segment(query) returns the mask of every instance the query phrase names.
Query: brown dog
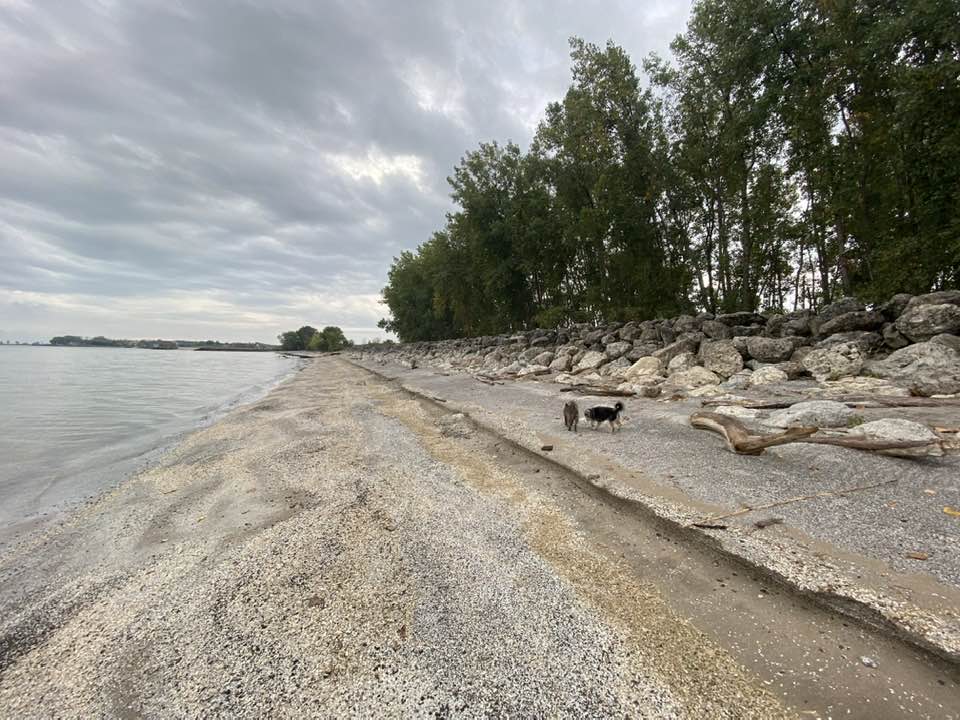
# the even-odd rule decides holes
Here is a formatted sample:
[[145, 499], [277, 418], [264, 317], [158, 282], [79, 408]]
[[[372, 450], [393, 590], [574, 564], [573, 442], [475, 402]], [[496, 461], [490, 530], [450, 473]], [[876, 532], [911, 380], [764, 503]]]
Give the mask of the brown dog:
[[564, 406], [563, 411], [564, 422], [567, 430], [577, 432], [577, 428], [579, 420], [580, 414], [579, 408], [576, 402], [572, 401], [567, 401]]

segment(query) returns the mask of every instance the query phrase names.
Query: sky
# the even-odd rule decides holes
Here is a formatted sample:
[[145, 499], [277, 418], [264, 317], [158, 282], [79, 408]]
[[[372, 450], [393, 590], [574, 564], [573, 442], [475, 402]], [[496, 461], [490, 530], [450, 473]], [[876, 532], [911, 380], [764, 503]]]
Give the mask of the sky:
[[649, 52], [667, 53], [670, 40], [684, 28], [690, 0], [599, 2], [548, 0], [377, 1], [353, 0], [0, 0], [0, 340], [45, 340], [56, 334], [274, 342], [278, 332], [304, 325], [338, 325], [355, 341], [385, 337], [375, 324], [388, 313], [379, 296], [393, 257], [426, 241], [452, 208], [446, 178], [465, 152], [490, 139], [528, 144], [547, 103], [561, 98], [570, 81], [568, 37], [575, 35], [603, 45], [609, 38], [626, 49], [638, 65]]

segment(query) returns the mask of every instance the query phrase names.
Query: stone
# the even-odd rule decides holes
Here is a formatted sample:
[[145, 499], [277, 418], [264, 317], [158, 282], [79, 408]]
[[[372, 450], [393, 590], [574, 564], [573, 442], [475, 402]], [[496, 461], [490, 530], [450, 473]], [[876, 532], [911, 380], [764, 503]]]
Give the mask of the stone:
[[690, 332], [696, 332], [701, 330], [701, 321], [694, 317], [689, 315], [681, 315], [675, 319], [672, 326], [674, 331], [679, 334]]
[[601, 376], [595, 372], [588, 372], [578, 375], [564, 373], [556, 376], [554, 380], [557, 383], [576, 386], [597, 384], [602, 382]]
[[638, 359], [635, 363], [628, 368], [624, 376], [627, 380], [634, 381], [639, 378], [646, 377], [661, 377], [663, 370], [660, 360], [651, 356]]
[[915, 296], [911, 299], [904, 310], [907, 311], [919, 306], [926, 305], [950, 304], [960, 306], [960, 290], [947, 290]]
[[843, 403], [829, 400], [813, 400], [796, 403], [790, 407], [772, 412], [765, 423], [772, 426], [785, 428], [792, 427], [846, 427], [855, 416], [855, 411]]
[[750, 312], [735, 312], [718, 315], [715, 319], [729, 326], [745, 326], [757, 324], [761, 325], [765, 325], [766, 319], [762, 316], [758, 314]]
[[632, 392], [641, 397], [652, 398], [658, 397], [661, 392], [661, 387], [657, 384], [638, 384], [626, 382], [617, 386], [617, 390], [623, 392]]
[[574, 367], [573, 372], [578, 373], [591, 370], [595, 370], [602, 366], [608, 360], [602, 352], [594, 351], [587, 351]]
[[668, 374], [672, 375], [672, 374], [685, 371], [697, 365], [697, 358], [693, 353], [687, 352], [683, 352], [673, 358], [668, 365]]
[[606, 333], [606, 329], [598, 329], [587, 333], [583, 338], [584, 345], [593, 345], [599, 343]]
[[673, 389], [691, 389], [700, 387], [706, 385], [718, 385], [721, 380], [716, 374], [699, 366], [695, 366], [687, 370], [673, 374], [666, 380], [665, 387]]
[[628, 352], [625, 357], [632, 362], [634, 362], [644, 357], [650, 356], [654, 352], [660, 348], [659, 343], [640, 343], [634, 345], [633, 349]]
[[893, 350], [899, 349], [910, 344], [910, 341], [899, 332], [893, 322], [883, 325], [882, 334], [884, 345]]
[[760, 415], [761, 411], [756, 409], [735, 405], [720, 405], [713, 408], [711, 411], [720, 414], [741, 419], [755, 419]]
[[743, 358], [730, 340], [714, 340], [702, 342], [699, 353], [703, 366], [723, 378], [729, 378], [743, 369]]
[[[532, 347], [526, 350], [525, 350], [518, 355], [518, 360], [524, 362], [530, 362], [534, 358], [543, 352], [542, 348]], [[549, 364], [548, 362], [543, 364]]]
[[617, 341], [606, 345], [605, 352], [606, 357], [611, 360], [614, 360], [624, 355], [633, 348], [632, 342], [622, 341]]
[[523, 369], [523, 365], [516, 361], [500, 369], [498, 372], [503, 375], [514, 375], [519, 373]]
[[883, 454], [904, 457], [929, 456], [943, 456], [943, 451], [940, 437], [927, 426], [917, 422], [900, 418], [891, 418], [868, 422], [857, 426], [850, 431], [850, 435], [870, 440], [899, 442], [925, 441], [931, 443], [925, 447], [886, 450], [878, 452]]
[[960, 353], [941, 343], [921, 342], [895, 351], [884, 360], [871, 362], [864, 371], [868, 375], [889, 380], [908, 388], [917, 395], [927, 396], [960, 392]]
[[735, 336], [743, 336], [747, 337], [752, 336], [760, 336], [764, 334], [765, 330], [765, 326], [761, 325], [752, 325], [748, 326], [731, 326], [731, 333]]
[[549, 369], [553, 372], [559, 372], [564, 373], [569, 371], [572, 367], [571, 356], [566, 354], [556, 357], [549, 365]]
[[893, 384], [887, 380], [871, 377], [858, 376], [844, 378], [834, 381], [825, 381], [821, 387], [814, 389], [818, 394], [824, 396], [834, 396], [841, 397], [853, 395], [869, 395], [899, 397], [906, 397], [910, 395], [909, 390]]
[[698, 350], [698, 344], [691, 340], [678, 340], [650, 354], [662, 362], [663, 366], [667, 367], [672, 359], [683, 352], [693, 353]]
[[853, 297], [847, 297], [826, 306], [820, 309], [817, 316], [821, 324], [825, 323], [841, 315], [852, 312], [864, 311], [865, 306], [861, 301]]
[[960, 333], [960, 306], [944, 303], [942, 304], [921, 304], [905, 310], [895, 323], [896, 329], [904, 336], [915, 342], [924, 342], [941, 333], [956, 334]]
[[785, 338], [770, 338], [759, 336], [747, 338], [746, 344], [747, 350], [751, 357], [762, 362], [774, 363], [789, 360], [796, 346], [792, 340]]
[[708, 384], [686, 391], [685, 395], [690, 398], [715, 397], [725, 394], [725, 390], [718, 385], [710, 385]]
[[631, 362], [624, 357], [621, 357], [608, 363], [601, 368], [600, 372], [601, 376], [611, 376], [621, 377], [631, 366]]
[[600, 341], [601, 344], [606, 347], [608, 345], [614, 343], [618, 341], [618, 334], [611, 332], [609, 332], [603, 336]]
[[555, 358], [554, 352], [549, 351], [543, 351], [530, 360], [532, 364], [537, 365], [550, 366]]
[[711, 319], [703, 322], [701, 328], [706, 337], [713, 339], [730, 339], [733, 335], [731, 328], [726, 324], [716, 320]]
[[775, 364], [774, 366], [784, 372], [787, 376], [789, 380], [794, 380], [809, 374], [804, 365], [799, 361], [791, 360]]
[[911, 293], [899, 293], [894, 295], [891, 299], [877, 308], [878, 311], [883, 314], [888, 321], [895, 321], [903, 312], [914, 297]]
[[882, 345], [883, 341], [882, 336], [875, 332], [859, 331], [849, 331], [851, 332], [837, 333], [829, 336], [816, 343], [815, 349], [822, 349], [841, 344], [850, 343], [854, 343], [860, 348], [864, 355], [868, 355], [874, 352]]
[[939, 334], [931, 338], [930, 342], [941, 344], [954, 350], [960, 353], [960, 336], [953, 334]]
[[518, 372], [518, 377], [524, 377], [547, 374], [551, 371], [548, 366], [542, 365], [529, 365]]
[[781, 369], [771, 365], [765, 366], [751, 373], [749, 377], [749, 384], [751, 387], [786, 382], [788, 381], [788, 376]]
[[750, 379], [753, 373], [747, 370], [742, 370], [730, 376], [721, 386], [726, 391], [747, 389], [750, 385]]
[[747, 340], [750, 338], [746, 336], [734, 336], [730, 341], [733, 346], [741, 355], [744, 360], [749, 359], [750, 357], [747, 347]]
[[661, 342], [665, 345], [671, 345], [675, 340], [677, 335], [670, 325], [665, 323], [658, 327], [658, 335]]
[[842, 332], [859, 331], [871, 331], [879, 329], [883, 326], [885, 319], [881, 313], [873, 311], [854, 311], [841, 314], [821, 324], [817, 333], [824, 336]]
[[815, 349], [803, 358], [802, 365], [819, 381], [834, 380], [844, 377], [857, 375], [863, 367], [865, 359], [865, 354], [859, 345], [853, 342], [835, 344], [824, 348]]

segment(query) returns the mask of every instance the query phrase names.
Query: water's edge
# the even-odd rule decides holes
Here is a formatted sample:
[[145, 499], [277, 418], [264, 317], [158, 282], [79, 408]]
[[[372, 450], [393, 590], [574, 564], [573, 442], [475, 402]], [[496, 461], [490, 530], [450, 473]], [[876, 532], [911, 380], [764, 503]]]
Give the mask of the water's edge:
[[157, 466], [166, 455], [191, 435], [213, 425], [231, 412], [253, 404], [266, 397], [281, 385], [292, 380], [309, 363], [306, 358], [298, 358], [288, 370], [252, 387], [246, 388], [202, 416], [189, 426], [169, 435], [157, 438], [157, 443], [148, 449], [112, 459], [104, 468], [107, 478], [101, 481], [95, 491], [88, 495], [66, 500], [7, 524], [0, 524], [0, 552], [5, 554], [56, 524], [61, 523], [74, 513], [87, 505], [94, 503], [102, 496], [115, 490], [124, 483]]

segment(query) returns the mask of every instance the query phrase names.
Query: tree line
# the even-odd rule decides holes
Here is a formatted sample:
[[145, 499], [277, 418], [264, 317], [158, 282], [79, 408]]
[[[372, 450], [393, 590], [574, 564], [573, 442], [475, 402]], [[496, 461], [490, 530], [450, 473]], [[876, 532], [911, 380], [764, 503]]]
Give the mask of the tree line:
[[305, 325], [298, 329], [281, 333], [278, 337], [282, 350], [332, 351], [337, 351], [354, 344], [346, 338], [341, 328], [334, 326], [328, 326], [319, 331], [311, 326]]
[[416, 252], [403, 252], [391, 266], [382, 297], [392, 316], [379, 324], [406, 341], [491, 334], [571, 322], [653, 318], [697, 310], [720, 312], [814, 308], [851, 293], [876, 302], [896, 292], [922, 292], [960, 285], [960, 2], [949, 0], [700, 0], [694, 7], [685, 32], [673, 41], [671, 58], [647, 57], [640, 72], [621, 47], [571, 40], [572, 82], [563, 99], [548, 105], [527, 152], [513, 143], [488, 142], [465, 154], [448, 179], [457, 209]]

